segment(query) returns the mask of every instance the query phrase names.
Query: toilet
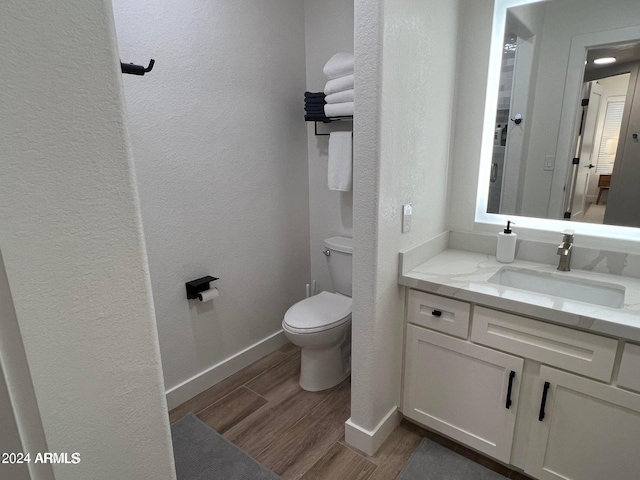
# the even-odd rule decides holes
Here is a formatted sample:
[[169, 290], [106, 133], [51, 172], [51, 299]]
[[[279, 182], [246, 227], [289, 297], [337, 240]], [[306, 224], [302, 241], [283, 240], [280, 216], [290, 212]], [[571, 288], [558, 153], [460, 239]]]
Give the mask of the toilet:
[[323, 292], [305, 299], [291, 306], [285, 314], [282, 324], [283, 330], [288, 339], [294, 344], [301, 347], [301, 366], [300, 385], [304, 390], [317, 391], [328, 389], [340, 383], [350, 375], [351, 367], [352, 254], [353, 239], [344, 237], [332, 237], [324, 241], [326, 258], [332, 283], [336, 293]]

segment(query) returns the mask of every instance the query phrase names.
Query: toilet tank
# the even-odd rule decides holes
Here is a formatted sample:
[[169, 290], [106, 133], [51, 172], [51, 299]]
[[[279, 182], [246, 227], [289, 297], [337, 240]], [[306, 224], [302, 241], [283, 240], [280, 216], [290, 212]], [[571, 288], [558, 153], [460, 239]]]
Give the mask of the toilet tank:
[[332, 237], [324, 241], [325, 247], [328, 251], [327, 259], [330, 276], [333, 286], [336, 292], [350, 297], [352, 296], [352, 261], [353, 239], [344, 237]]

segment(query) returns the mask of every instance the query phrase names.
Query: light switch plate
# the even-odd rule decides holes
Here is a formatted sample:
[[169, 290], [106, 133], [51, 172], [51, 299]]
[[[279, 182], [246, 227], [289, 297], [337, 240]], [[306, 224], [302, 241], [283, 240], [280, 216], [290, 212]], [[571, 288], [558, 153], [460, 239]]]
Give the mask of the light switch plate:
[[543, 171], [553, 171], [555, 167], [555, 155], [546, 155], [544, 161]]
[[410, 204], [404, 204], [403, 206], [402, 225], [402, 233], [406, 233], [410, 231], [411, 227], [412, 211], [412, 205]]

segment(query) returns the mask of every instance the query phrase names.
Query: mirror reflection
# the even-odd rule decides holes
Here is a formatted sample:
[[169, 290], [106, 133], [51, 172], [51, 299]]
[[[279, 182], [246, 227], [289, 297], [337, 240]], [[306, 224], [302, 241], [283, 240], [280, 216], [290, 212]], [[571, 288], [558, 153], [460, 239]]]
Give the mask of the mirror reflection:
[[579, 0], [555, 0], [508, 8], [505, 25], [499, 90], [493, 134], [493, 150], [486, 212], [611, 225], [640, 226], [640, 30], [640, 2], [617, 0], [607, 3]]

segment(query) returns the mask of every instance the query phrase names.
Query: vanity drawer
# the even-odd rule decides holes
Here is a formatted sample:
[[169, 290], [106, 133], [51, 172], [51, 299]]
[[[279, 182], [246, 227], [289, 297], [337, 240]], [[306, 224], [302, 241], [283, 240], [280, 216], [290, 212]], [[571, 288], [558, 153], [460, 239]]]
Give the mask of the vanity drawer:
[[640, 346], [628, 343], [624, 347], [617, 385], [622, 388], [640, 392]]
[[618, 341], [616, 340], [543, 322], [481, 307], [475, 307], [471, 336], [471, 341], [567, 370], [610, 383], [613, 369]]
[[470, 304], [463, 302], [422, 292], [415, 290], [409, 290], [408, 307], [408, 322], [462, 338], [468, 338], [470, 314]]

